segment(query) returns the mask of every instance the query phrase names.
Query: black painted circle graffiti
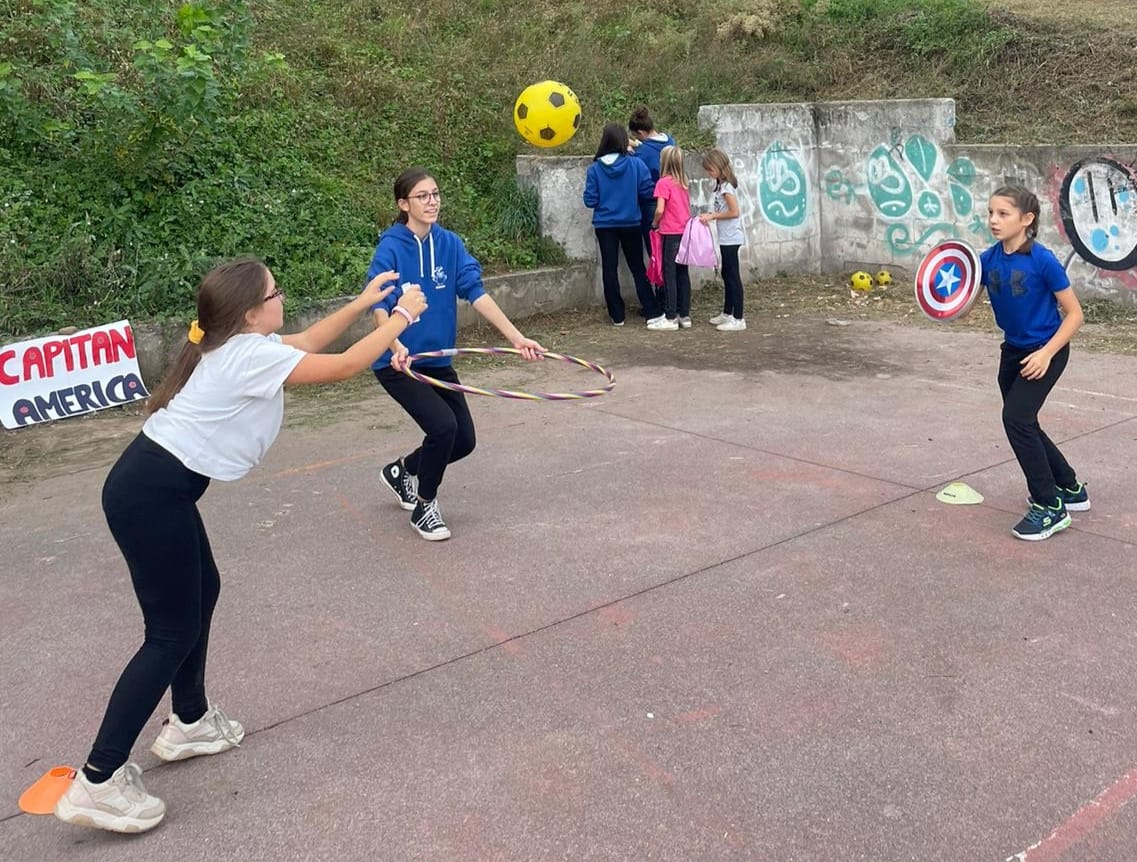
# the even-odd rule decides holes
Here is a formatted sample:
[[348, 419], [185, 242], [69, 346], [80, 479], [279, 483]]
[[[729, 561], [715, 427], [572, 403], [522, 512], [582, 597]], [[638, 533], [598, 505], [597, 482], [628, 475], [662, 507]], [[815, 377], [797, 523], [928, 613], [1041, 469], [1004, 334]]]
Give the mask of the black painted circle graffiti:
[[1085, 261], [1098, 268], [1113, 271], [1127, 270], [1137, 265], [1137, 179], [1129, 167], [1106, 157], [1091, 157], [1075, 163], [1066, 174], [1061, 187], [1059, 202], [1061, 223], [1076, 253]]

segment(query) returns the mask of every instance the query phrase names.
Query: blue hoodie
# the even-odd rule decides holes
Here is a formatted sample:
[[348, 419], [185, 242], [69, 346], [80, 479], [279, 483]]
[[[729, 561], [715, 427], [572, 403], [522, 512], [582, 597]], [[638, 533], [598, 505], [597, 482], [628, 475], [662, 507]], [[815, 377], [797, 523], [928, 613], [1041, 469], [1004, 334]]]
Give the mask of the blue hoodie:
[[608, 154], [594, 161], [588, 168], [583, 198], [584, 205], [594, 210], [592, 221], [594, 228], [615, 228], [638, 227], [641, 221], [641, 202], [653, 202], [654, 186], [649, 170], [642, 160], [619, 154]]
[[674, 138], [667, 133], [655, 133], [664, 136], [665, 140], [657, 140], [651, 137], [641, 141], [639, 146], [634, 149], [633, 154], [648, 166], [653, 182], [658, 181], [660, 174], [661, 151], [666, 147], [675, 145]]
[[[456, 345], [457, 327], [457, 299], [472, 303], [485, 294], [480, 265], [467, 251], [461, 238], [435, 223], [422, 241], [405, 224], [396, 223], [381, 235], [368, 271], [368, 281], [380, 272], [391, 270], [399, 273], [400, 285], [371, 310], [382, 308], [390, 314], [403, 292], [401, 284], [417, 284], [422, 288], [428, 307], [418, 322], [406, 328], [398, 339], [412, 354], [452, 348]], [[451, 357], [420, 359], [414, 366], [438, 367], [451, 365]], [[392, 353], [389, 349], [371, 367], [379, 369], [389, 365]]]

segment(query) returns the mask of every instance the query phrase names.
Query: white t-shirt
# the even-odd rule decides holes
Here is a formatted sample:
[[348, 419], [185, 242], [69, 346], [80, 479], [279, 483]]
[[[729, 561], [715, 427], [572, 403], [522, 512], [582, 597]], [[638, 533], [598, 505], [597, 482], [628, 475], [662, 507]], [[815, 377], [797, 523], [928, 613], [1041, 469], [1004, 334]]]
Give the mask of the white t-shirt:
[[234, 336], [219, 348], [205, 353], [184, 386], [167, 405], [150, 416], [143, 427], [143, 433], [175, 456], [190, 470], [217, 480], [232, 481], [242, 477], [261, 460], [277, 436], [283, 419], [283, 383], [306, 353], [283, 343], [280, 336], [243, 333]]
[[[745, 244], [740, 218], [715, 220], [718, 237], [718, 244], [729, 246]], [[725, 195], [729, 193], [735, 197], [737, 204], [738, 198], [735, 188], [728, 182], [723, 181], [714, 193], [713, 204], [713, 211], [717, 213], [729, 210], [725, 200]]]

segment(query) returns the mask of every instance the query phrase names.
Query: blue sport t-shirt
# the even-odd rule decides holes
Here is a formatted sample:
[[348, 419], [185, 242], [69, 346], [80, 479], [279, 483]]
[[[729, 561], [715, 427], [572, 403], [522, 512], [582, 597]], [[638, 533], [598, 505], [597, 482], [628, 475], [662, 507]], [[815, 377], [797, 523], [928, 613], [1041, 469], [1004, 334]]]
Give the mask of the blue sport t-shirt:
[[981, 254], [982, 283], [986, 286], [997, 324], [1004, 332], [1007, 345], [1021, 349], [1040, 347], [1050, 340], [1062, 323], [1055, 294], [1069, 287], [1070, 281], [1063, 266], [1051, 251], [1036, 241], [1029, 240], [1011, 255], [1005, 252], [1000, 241]]

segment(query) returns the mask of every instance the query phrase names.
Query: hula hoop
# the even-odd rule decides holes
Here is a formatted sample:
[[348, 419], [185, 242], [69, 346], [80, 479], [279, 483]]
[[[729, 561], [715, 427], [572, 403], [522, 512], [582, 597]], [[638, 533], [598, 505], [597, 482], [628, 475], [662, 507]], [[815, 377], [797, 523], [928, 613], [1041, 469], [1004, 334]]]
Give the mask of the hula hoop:
[[410, 366], [411, 362], [425, 358], [451, 357], [470, 354], [491, 355], [500, 355], [504, 354], [521, 355], [521, 350], [514, 348], [452, 348], [442, 350], [425, 352], [409, 356], [404, 373], [413, 379], [441, 389], [469, 394], [534, 401], [556, 401], [585, 399], [602, 395], [612, 390], [615, 384], [613, 373], [596, 364], [574, 357], [549, 351], [537, 351], [542, 357], [559, 360], [581, 366], [607, 377], [608, 383], [597, 389], [557, 393], [538, 393], [501, 389], [489, 389], [442, 381], [413, 370]]

